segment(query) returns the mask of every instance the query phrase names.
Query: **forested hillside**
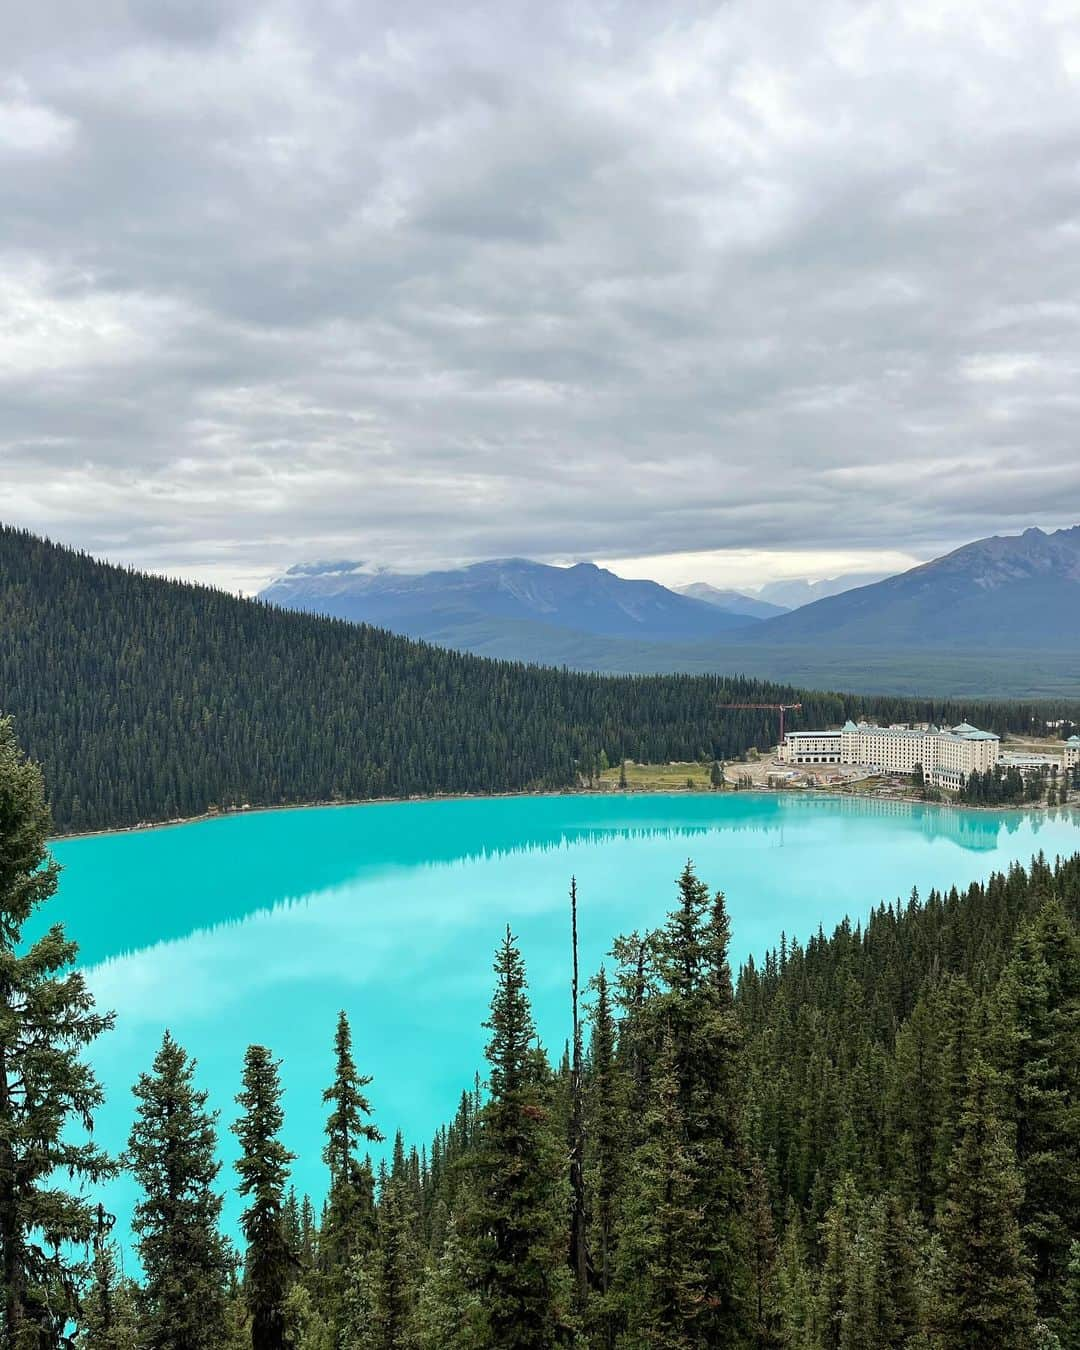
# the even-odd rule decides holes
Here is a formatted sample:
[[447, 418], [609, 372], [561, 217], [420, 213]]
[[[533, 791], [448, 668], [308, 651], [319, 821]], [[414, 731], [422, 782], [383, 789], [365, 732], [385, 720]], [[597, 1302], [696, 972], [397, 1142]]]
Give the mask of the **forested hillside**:
[[[776, 740], [774, 714], [718, 710], [721, 702], [803, 701], [802, 726], [824, 725], [861, 712], [880, 718], [970, 719], [995, 729], [1026, 728], [1051, 705], [963, 705], [814, 693], [733, 677], [599, 677], [480, 659], [433, 648], [368, 627], [283, 611], [207, 588], [168, 581], [104, 564], [17, 530], [0, 528], [0, 711], [13, 715], [21, 741], [47, 770], [55, 825], [62, 830], [97, 828], [197, 814], [209, 808], [449, 792], [488, 792], [572, 786], [589, 777], [601, 761], [726, 759]], [[1053, 711], [1080, 715], [1080, 706], [1062, 704]]]
[[[427, 1147], [396, 1142], [376, 1168], [368, 1156], [390, 1122], [376, 1120], [346, 1012], [337, 1021], [324, 1136], [306, 1142], [326, 1161], [326, 1203], [291, 1191], [278, 1066], [269, 1047], [250, 1045], [235, 1105], [208, 1101], [190, 1056], [169, 1034], [137, 1083], [129, 1149], [121, 1162], [66, 1140], [65, 1120], [91, 1121], [101, 1094], [81, 1056], [113, 1023], [95, 1009], [59, 928], [23, 952], [21, 926], [56, 886], [45, 852], [47, 817], [39, 772], [19, 755], [8, 725], [0, 722], [0, 936], [10, 1012], [0, 1067], [0, 1264], [5, 1344], [55, 1350], [73, 1323], [86, 1350], [152, 1346], [177, 1350], [555, 1350], [1077, 1350], [1080, 1333], [1080, 855], [1052, 866], [1040, 858], [986, 884], [877, 909], [867, 924], [780, 947], [731, 981], [727, 906], [686, 864], [664, 925], [615, 940], [611, 967], [579, 985], [571, 902], [567, 912], [568, 1046], [557, 1064], [536, 1041], [523, 956], [509, 928], [496, 949], [486, 1073]], [[126, 1166], [141, 1192], [133, 1220], [142, 1282], [127, 1279], [105, 1214], [94, 1205], [93, 1185]], [[220, 1229], [223, 1189], [233, 1183], [245, 1200], [240, 1252]], [[241, 1143], [232, 1182], [215, 1158], [220, 1107]], [[77, 1194], [55, 1190], [62, 1173], [85, 1183]]]

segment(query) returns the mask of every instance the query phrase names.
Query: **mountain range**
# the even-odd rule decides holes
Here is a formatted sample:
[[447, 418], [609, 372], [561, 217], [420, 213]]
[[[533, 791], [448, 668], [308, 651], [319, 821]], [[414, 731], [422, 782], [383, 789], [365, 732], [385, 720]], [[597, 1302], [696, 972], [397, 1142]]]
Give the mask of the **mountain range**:
[[[809, 683], [915, 692], [999, 694], [1058, 693], [1071, 680], [1073, 652], [1080, 651], [1080, 532], [1080, 526], [1049, 533], [1033, 527], [1022, 534], [981, 539], [906, 572], [831, 594], [788, 611], [763, 599], [698, 583], [672, 591], [654, 582], [625, 580], [591, 563], [562, 568], [516, 558], [416, 576], [380, 571], [352, 562], [298, 564], [261, 592], [261, 599], [281, 606], [361, 621], [448, 647], [489, 656], [602, 672], [709, 671], [727, 669]], [[804, 589], [866, 579], [857, 575], [804, 585]]]
[[794, 579], [774, 581], [761, 586], [756, 592], [756, 598], [786, 610], [796, 609], [818, 600], [860, 587], [868, 586], [886, 578], [890, 574], [886, 572], [857, 572], [818, 580]]
[[755, 619], [766, 619], [788, 612], [790, 606], [772, 603], [746, 595], [734, 590], [718, 588], [706, 582], [698, 582], [676, 588], [677, 593], [699, 600], [730, 613], [748, 616]]
[[263, 591], [260, 598], [284, 607], [370, 623], [400, 633], [445, 641], [457, 628], [484, 621], [502, 625], [536, 624], [605, 638], [636, 639], [659, 642], [704, 640], [742, 630], [759, 621], [754, 615], [691, 595], [677, 593], [649, 580], [625, 580], [589, 562], [563, 568], [518, 558], [480, 562], [464, 568], [413, 575], [371, 570], [354, 563], [302, 564], [292, 568]]
[[752, 640], [773, 643], [824, 643], [846, 646], [919, 648], [1038, 649], [1080, 650], [1080, 525], [1050, 533], [1031, 527], [1018, 536], [996, 536], [979, 540], [901, 574], [821, 600], [760, 625]]

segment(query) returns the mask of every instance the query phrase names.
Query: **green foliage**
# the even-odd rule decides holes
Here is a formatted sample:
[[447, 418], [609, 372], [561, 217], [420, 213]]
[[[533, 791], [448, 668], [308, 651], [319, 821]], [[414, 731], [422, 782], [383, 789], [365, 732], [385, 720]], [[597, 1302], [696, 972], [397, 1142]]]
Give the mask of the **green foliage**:
[[1078, 713], [1075, 704], [983, 704], [824, 694], [761, 680], [705, 675], [602, 677], [460, 655], [359, 625], [281, 610], [199, 586], [176, 583], [100, 563], [22, 532], [0, 526], [0, 687], [3, 711], [14, 714], [26, 748], [46, 766], [55, 823], [60, 830], [88, 830], [200, 814], [210, 809], [423, 794], [572, 787], [592, 774], [603, 753], [612, 764], [627, 751], [646, 763], [736, 759], [750, 746], [771, 744], [776, 729], [769, 711], [717, 711], [722, 703], [803, 702], [803, 725], [835, 725], [849, 716], [958, 722], [964, 714], [994, 730], [1030, 730], [1033, 718]]
[[455, 1219], [451, 1216], [448, 1221], [442, 1248], [422, 1287], [417, 1314], [417, 1330], [420, 1350], [480, 1350], [491, 1342], [486, 1328], [482, 1303], [468, 1264]]
[[244, 1113], [232, 1127], [243, 1150], [235, 1165], [240, 1178], [238, 1191], [248, 1202], [240, 1221], [247, 1245], [244, 1261], [244, 1294], [251, 1325], [251, 1350], [283, 1350], [289, 1341], [285, 1303], [294, 1272], [295, 1256], [290, 1249], [284, 1222], [285, 1190], [289, 1164], [294, 1159], [277, 1137], [283, 1123], [278, 1066], [265, 1046], [251, 1045], [245, 1055], [242, 1092], [236, 1098]]
[[1064, 1284], [1071, 1245], [1080, 1234], [1080, 941], [1059, 900], [1049, 898], [1032, 921], [1020, 925], [996, 1001], [998, 1061], [1009, 1085], [1005, 1111], [1012, 1127], [1024, 1191], [1021, 1218], [1026, 1248], [1033, 1260], [1039, 1297], [1039, 1311], [1054, 1329], [1062, 1329]]
[[[91, 1350], [546, 1350], [567, 1344], [597, 1350], [1080, 1350], [1080, 936], [1080, 856], [1049, 865], [1043, 857], [967, 889], [877, 908], [864, 927], [847, 922], [747, 962], [732, 989], [727, 908], [686, 864], [673, 910], [660, 930], [615, 939], [615, 974], [595, 976], [588, 1056], [578, 1034], [554, 1071], [536, 1040], [522, 956], [509, 929], [496, 955], [485, 1095], [478, 1080], [424, 1151], [398, 1137], [376, 1183], [362, 1146], [380, 1141], [344, 1012], [338, 1018], [325, 1147], [330, 1192], [320, 1222], [309, 1198], [289, 1191], [277, 1065], [263, 1046], [249, 1046], [244, 1062], [237, 1170], [247, 1251], [241, 1285], [220, 1232], [215, 1116], [194, 1084], [194, 1064], [169, 1035], [135, 1089], [137, 1110], [126, 1161], [143, 1192], [133, 1220], [145, 1277], [141, 1288], [119, 1276], [107, 1218], [89, 1199], [52, 1189], [57, 1160], [87, 1181], [110, 1174], [108, 1159], [61, 1140], [66, 1122], [88, 1124], [101, 1094], [78, 1055], [105, 1026], [77, 977], [60, 974], [74, 953], [59, 931], [19, 955], [20, 926], [55, 887], [41, 780], [0, 722], [0, 975], [8, 984], [0, 1030], [0, 1236], [4, 1257], [4, 1350], [55, 1350], [70, 1318]], [[91, 1265], [49, 1240], [52, 1232], [93, 1247]]]
[[656, 987], [639, 1012], [637, 1035], [654, 1046], [668, 1047], [657, 1059], [670, 1052], [677, 1097], [679, 1139], [667, 1142], [684, 1150], [689, 1171], [688, 1207], [699, 1216], [693, 1265], [702, 1273], [700, 1324], [705, 1343], [717, 1347], [740, 1344], [749, 1324], [745, 1211], [747, 1163], [743, 1147], [742, 1104], [742, 1033], [735, 1010], [728, 954], [730, 926], [722, 893], [711, 896], [688, 862], [678, 882], [679, 902], [652, 944]]
[[668, 1031], [651, 1069], [648, 1106], [642, 1124], [642, 1139], [630, 1160], [635, 1183], [627, 1188], [616, 1269], [616, 1285], [626, 1330], [619, 1345], [670, 1350], [688, 1350], [709, 1345], [704, 1319], [709, 1272], [703, 1246], [703, 1215], [695, 1203], [695, 1160], [686, 1139], [686, 1124], [680, 1104], [677, 1052], [673, 1034]]
[[1022, 1186], [1014, 1155], [992, 1106], [996, 1085], [987, 1063], [978, 1057], [971, 1068], [968, 1094], [950, 1169], [948, 1197], [941, 1225], [946, 1262], [940, 1296], [941, 1343], [944, 1350], [972, 1350], [990, 1344], [1003, 1350], [1026, 1350], [1034, 1344], [1035, 1314], [1034, 1291], [1021, 1240], [1019, 1220]]
[[29, 1350], [54, 1344], [77, 1307], [77, 1286], [87, 1273], [77, 1248], [86, 1249], [102, 1232], [102, 1216], [82, 1192], [82, 1183], [96, 1184], [115, 1172], [115, 1164], [92, 1142], [72, 1142], [69, 1132], [72, 1125], [90, 1130], [103, 1093], [82, 1055], [112, 1023], [112, 1015], [98, 1013], [81, 974], [71, 969], [78, 951], [58, 924], [26, 950], [21, 942], [24, 924], [56, 890], [58, 869], [44, 847], [49, 821], [40, 769], [24, 757], [15, 741], [10, 721], [0, 718], [0, 1279], [4, 1344]]
[[561, 1242], [560, 1217], [565, 1211], [565, 1175], [555, 1140], [546, 1067], [534, 1048], [535, 1033], [522, 958], [509, 927], [495, 959], [496, 984], [488, 1022], [489, 1099], [482, 1109], [470, 1161], [474, 1190], [472, 1204], [463, 1217], [468, 1262], [484, 1307], [487, 1339], [483, 1342], [494, 1350], [541, 1350], [554, 1345], [562, 1317], [560, 1269]]
[[376, 1220], [373, 1177], [369, 1160], [355, 1157], [359, 1142], [376, 1143], [384, 1138], [371, 1119], [372, 1107], [364, 1091], [372, 1077], [360, 1075], [353, 1057], [351, 1031], [345, 1011], [340, 1012], [335, 1033], [335, 1078], [323, 1095], [324, 1102], [333, 1106], [326, 1125], [326, 1143], [323, 1156], [329, 1170], [329, 1192], [324, 1223], [320, 1234], [319, 1255], [323, 1304], [330, 1323], [341, 1337], [346, 1325], [359, 1324], [362, 1306], [370, 1310], [362, 1316], [370, 1317], [371, 1280], [365, 1264], [374, 1241]]
[[136, 1205], [132, 1223], [145, 1276], [141, 1297], [140, 1342], [149, 1350], [217, 1350], [229, 1342], [225, 1291], [231, 1267], [226, 1246], [218, 1228], [223, 1196], [213, 1188], [221, 1167], [216, 1158], [216, 1114], [206, 1110], [207, 1094], [193, 1087], [195, 1064], [167, 1031], [150, 1073], [141, 1074], [134, 1091], [138, 1106], [128, 1145], [127, 1163], [143, 1193]]
[[79, 1346], [84, 1350], [138, 1350], [138, 1288], [134, 1280], [121, 1278], [117, 1245], [105, 1239], [96, 1242], [90, 1286], [84, 1298], [79, 1318]]

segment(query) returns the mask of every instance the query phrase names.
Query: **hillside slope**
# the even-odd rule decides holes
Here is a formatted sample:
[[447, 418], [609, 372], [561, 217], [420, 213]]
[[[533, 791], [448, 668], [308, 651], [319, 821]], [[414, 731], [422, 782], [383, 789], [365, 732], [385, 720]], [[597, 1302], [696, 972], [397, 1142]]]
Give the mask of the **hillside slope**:
[[763, 622], [744, 636], [749, 643], [812, 643], [853, 646], [890, 646], [896, 648], [975, 648], [1000, 652], [1023, 648], [1080, 651], [1080, 526], [1048, 534], [1033, 527], [1019, 536], [993, 537], [971, 543], [947, 555], [886, 580], [814, 602], [791, 613]]
[[[716, 712], [717, 702], [791, 699], [792, 689], [737, 679], [669, 677], [614, 679], [498, 662], [436, 649], [365, 626], [285, 611], [208, 589], [119, 569], [13, 529], [0, 527], [0, 713], [13, 715], [20, 740], [46, 768], [56, 823], [61, 829], [88, 829], [197, 814], [216, 804], [267, 804], [450, 792], [490, 792], [573, 785], [605, 755], [655, 760], [727, 757], [770, 738], [773, 723], [766, 712]], [[837, 718], [846, 706], [838, 696], [806, 696], [816, 718]]]
[[646, 641], [702, 640], [751, 627], [755, 616], [734, 612], [670, 590], [652, 581], [626, 580], [589, 562], [563, 568], [516, 558], [482, 562], [464, 568], [413, 575], [366, 570], [362, 564], [343, 562], [295, 565], [261, 592], [260, 598], [283, 607], [380, 625], [398, 633], [426, 637], [485, 620], [492, 624], [528, 622], [608, 638], [630, 638]]

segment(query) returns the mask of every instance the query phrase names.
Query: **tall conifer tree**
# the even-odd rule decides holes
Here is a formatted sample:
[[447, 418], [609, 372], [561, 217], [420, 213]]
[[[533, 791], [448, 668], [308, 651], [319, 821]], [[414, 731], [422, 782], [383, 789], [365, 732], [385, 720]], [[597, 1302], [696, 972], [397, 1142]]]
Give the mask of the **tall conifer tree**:
[[1031, 1350], [1035, 1323], [1033, 1286], [1022, 1247], [1019, 1221], [1022, 1187], [1014, 1156], [993, 1107], [995, 1084], [984, 1060], [976, 1058], [969, 1077], [969, 1091], [950, 1170], [948, 1199], [940, 1227], [945, 1249], [940, 1319], [943, 1350], [973, 1350], [984, 1345], [999, 1350]]
[[84, 1298], [79, 1320], [79, 1350], [138, 1350], [138, 1329], [136, 1312], [138, 1290], [135, 1282], [120, 1275], [117, 1244], [105, 1238], [96, 1243], [90, 1286]]
[[717, 1348], [743, 1345], [750, 1328], [748, 1237], [746, 1222], [746, 1161], [743, 1142], [741, 1034], [736, 1016], [729, 960], [730, 925], [722, 892], [711, 897], [689, 861], [678, 881], [679, 901], [657, 939], [657, 967], [665, 989], [651, 1001], [651, 1016], [657, 1019], [663, 1036], [670, 1039], [682, 1127], [692, 1172], [691, 1203], [700, 1214], [699, 1255], [707, 1274], [703, 1298], [703, 1320], [709, 1344]]
[[221, 1166], [216, 1159], [216, 1114], [206, 1110], [207, 1093], [194, 1088], [195, 1063], [166, 1031], [151, 1072], [142, 1074], [133, 1089], [138, 1102], [128, 1147], [128, 1164], [143, 1193], [135, 1208], [132, 1224], [145, 1275], [142, 1292], [141, 1343], [149, 1350], [215, 1350], [227, 1343], [226, 1289], [231, 1263], [218, 1227], [223, 1198], [214, 1188]]
[[294, 1157], [277, 1138], [283, 1122], [278, 1066], [265, 1046], [250, 1045], [245, 1054], [242, 1091], [236, 1098], [244, 1113], [232, 1127], [239, 1140], [242, 1152], [235, 1165], [240, 1178], [238, 1192], [249, 1202], [240, 1219], [247, 1246], [244, 1267], [244, 1296], [250, 1317], [252, 1350], [283, 1350], [287, 1343], [286, 1301], [296, 1262], [285, 1226], [285, 1190], [289, 1165]]
[[[626, 1117], [627, 1086], [622, 1069], [616, 1058], [616, 1028], [605, 967], [601, 967], [593, 983], [596, 999], [591, 1009], [592, 1033], [590, 1052], [590, 1181], [595, 1273], [600, 1295], [606, 1295], [611, 1287], [617, 1244], [617, 1221], [628, 1133]], [[608, 1345], [612, 1339], [605, 1333], [603, 1343]]]
[[695, 1202], [695, 1167], [687, 1141], [679, 1094], [676, 1053], [673, 1038], [668, 1032], [652, 1067], [649, 1104], [643, 1122], [643, 1139], [631, 1158], [632, 1183], [625, 1196], [617, 1266], [617, 1293], [627, 1331], [624, 1343], [629, 1347], [649, 1346], [654, 1350], [702, 1350], [711, 1345], [707, 1304], [708, 1272], [701, 1234], [702, 1213]]
[[561, 1219], [562, 1163], [556, 1150], [538, 1056], [533, 1048], [535, 1034], [524, 965], [515, 939], [508, 928], [495, 960], [496, 986], [487, 1023], [490, 1098], [482, 1110], [474, 1155], [475, 1195], [467, 1220], [469, 1263], [477, 1283], [487, 1327], [488, 1345], [495, 1350], [546, 1350], [555, 1344], [559, 1321], [559, 1271], [566, 1271]]
[[64, 1177], [95, 1183], [114, 1173], [114, 1163], [95, 1144], [71, 1142], [67, 1129], [72, 1122], [89, 1130], [103, 1097], [95, 1076], [80, 1056], [112, 1023], [112, 1016], [98, 1013], [81, 974], [71, 969], [78, 950], [57, 924], [26, 950], [21, 950], [23, 928], [35, 911], [55, 893], [59, 870], [45, 849], [49, 820], [40, 768], [26, 759], [16, 743], [10, 719], [0, 718], [0, 1006], [4, 1014], [0, 1021], [0, 1281], [4, 1344], [26, 1350], [54, 1345], [76, 1307], [76, 1286], [87, 1272], [76, 1248], [86, 1248], [99, 1230], [96, 1207], [77, 1191], [65, 1189]]
[[1020, 1217], [1026, 1246], [1032, 1258], [1040, 1312], [1059, 1330], [1070, 1245], [1080, 1238], [1080, 939], [1057, 899], [1047, 901], [1033, 922], [1022, 926], [1016, 938], [1013, 956], [1002, 981], [1000, 1041], [1003, 1047], [1003, 1065], [1012, 1088], [1009, 1105], [1015, 1130], [1017, 1160], [1025, 1187]]
[[334, 1079], [323, 1095], [324, 1103], [333, 1106], [326, 1125], [326, 1143], [323, 1156], [330, 1173], [330, 1189], [320, 1236], [319, 1256], [327, 1298], [327, 1314], [333, 1325], [339, 1322], [341, 1300], [347, 1283], [353, 1292], [353, 1303], [358, 1306], [360, 1282], [358, 1263], [369, 1254], [375, 1233], [374, 1179], [368, 1162], [357, 1158], [359, 1142], [378, 1143], [384, 1138], [371, 1119], [373, 1109], [364, 1091], [373, 1079], [358, 1072], [353, 1055], [351, 1031], [346, 1012], [339, 1012], [334, 1045], [335, 1064]]

